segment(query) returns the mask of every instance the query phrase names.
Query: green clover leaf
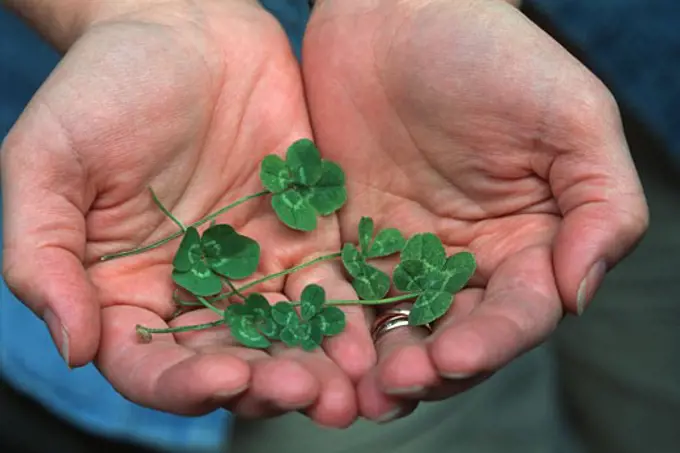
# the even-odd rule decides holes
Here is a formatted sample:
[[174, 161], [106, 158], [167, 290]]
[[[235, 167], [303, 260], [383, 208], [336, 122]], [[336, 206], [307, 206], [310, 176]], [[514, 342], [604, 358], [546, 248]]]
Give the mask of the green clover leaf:
[[370, 248], [366, 254], [368, 258], [372, 258], [385, 257], [401, 251], [405, 245], [406, 242], [402, 234], [398, 229], [392, 228], [387, 228], [378, 232]]
[[343, 264], [348, 273], [353, 277], [352, 284], [357, 294], [361, 299], [368, 300], [372, 300], [379, 299], [385, 296], [389, 290], [391, 283], [389, 275], [367, 263], [364, 255], [360, 253], [353, 244], [347, 243], [343, 247], [341, 256]]
[[415, 301], [409, 315], [409, 324], [416, 326], [429, 324], [442, 316], [448, 311], [452, 304], [455, 296], [447, 292], [429, 291], [424, 291]]
[[172, 277], [176, 284], [198, 296], [210, 296], [219, 293], [222, 288], [222, 282], [220, 276], [231, 279], [243, 279], [253, 274], [259, 265], [260, 248], [257, 242], [250, 238], [239, 234], [230, 225], [216, 224], [207, 229], [201, 238], [196, 228], [192, 227], [187, 228], [173, 261], [173, 268]]
[[198, 296], [208, 296], [216, 294], [220, 292], [222, 288], [222, 283], [219, 277], [213, 273], [203, 259], [203, 252], [201, 246], [201, 239], [197, 230], [193, 227], [189, 227], [186, 231], [175, 256], [173, 260], [173, 268], [172, 277], [175, 283]]
[[395, 228], [386, 228], [381, 230], [374, 236], [374, 221], [369, 217], [362, 217], [359, 223], [358, 230], [359, 246], [362, 254], [365, 259], [385, 257], [401, 251], [404, 247], [406, 242], [403, 236], [399, 230]]
[[454, 300], [454, 294], [463, 289], [476, 270], [476, 263], [473, 255], [468, 252], [461, 252], [446, 258], [446, 252], [440, 239], [431, 233], [416, 234], [408, 240], [401, 253], [401, 261], [396, 267], [393, 274], [393, 280], [396, 288], [402, 291], [420, 293], [414, 304], [409, 317], [409, 323], [413, 325], [422, 325], [430, 323], [442, 316], [448, 311]]
[[326, 299], [325, 291], [320, 285], [311, 284], [305, 287], [301, 295], [301, 318], [306, 321], [310, 320], [319, 313]]
[[364, 253], [369, 250], [373, 238], [374, 230], [374, 222], [372, 218], [368, 217], [362, 217], [359, 222], [358, 229], [358, 235], [360, 250]]
[[391, 283], [389, 275], [375, 267], [368, 264], [367, 259], [385, 257], [402, 250], [406, 242], [399, 230], [392, 228], [383, 229], [374, 236], [374, 221], [369, 217], [361, 217], [358, 228], [359, 250], [351, 243], [344, 244], [341, 256], [343, 263], [348, 273], [353, 277], [352, 284], [359, 297], [365, 300], [379, 299], [385, 296], [389, 290]]
[[260, 178], [265, 188], [275, 194], [285, 191], [293, 182], [289, 169], [285, 161], [276, 155], [268, 155], [263, 160], [261, 165]]
[[273, 320], [282, 327], [280, 335], [280, 340], [289, 347], [300, 347], [305, 350], [310, 351], [318, 347], [322, 343], [323, 335], [319, 326], [300, 319], [292, 304], [288, 302], [278, 302], [272, 309]]
[[294, 181], [300, 185], [309, 187], [314, 185], [321, 179], [323, 172], [322, 160], [319, 152], [317, 148], [311, 140], [304, 138], [296, 141], [288, 148], [286, 156], [286, 162]]
[[275, 322], [279, 325], [284, 328], [291, 326], [295, 326], [299, 324], [300, 320], [296, 311], [293, 305], [289, 302], [282, 301], [275, 304], [272, 308], [272, 317]]
[[237, 233], [230, 225], [218, 224], [207, 229], [203, 235], [201, 243], [206, 260], [211, 269], [220, 275], [235, 280], [243, 279], [253, 274], [259, 265], [260, 249], [259, 245], [255, 240]]
[[343, 206], [347, 200], [347, 194], [345, 186], [345, 175], [341, 167], [333, 162], [324, 160], [323, 163], [323, 170], [321, 178], [314, 186], [310, 187], [308, 193], [310, 205], [322, 216], [326, 216], [335, 212]]
[[333, 306], [326, 306], [310, 321], [312, 324], [317, 326], [321, 333], [325, 336], [333, 336], [342, 332], [346, 325], [345, 313], [337, 307]]
[[260, 178], [265, 188], [273, 193], [271, 204], [275, 212], [281, 221], [291, 228], [302, 231], [313, 231], [317, 225], [317, 216], [327, 216], [341, 208], [347, 200], [344, 172], [337, 164], [321, 159], [319, 151], [310, 139], [299, 139], [288, 148], [285, 161], [274, 154], [263, 159], [260, 172]]
[[320, 346], [324, 336], [331, 336], [336, 335], [343, 331], [346, 324], [344, 312], [337, 307], [324, 305], [326, 301], [325, 290], [318, 285], [310, 284], [303, 289], [300, 302], [301, 316], [298, 315], [293, 304], [289, 302], [279, 302], [272, 307], [272, 318], [281, 328], [279, 339], [289, 347], [300, 347], [307, 351], [311, 351]]
[[302, 231], [313, 231], [317, 225], [317, 213], [311, 205], [308, 198], [299, 191], [292, 189], [291, 190], [273, 195], [271, 203], [274, 210], [280, 220], [288, 226], [294, 229]]
[[234, 304], [229, 306], [225, 311], [225, 321], [230, 327], [232, 336], [243, 345], [254, 348], [268, 348], [271, 344], [270, 339], [278, 339], [281, 328], [274, 321], [272, 317], [272, 310], [267, 300], [261, 294], [253, 293], [248, 296], [243, 304]]
[[440, 239], [432, 233], [421, 233], [413, 236], [407, 241], [401, 253], [400, 261], [415, 260], [422, 262], [426, 271], [441, 268], [446, 260], [446, 253], [443, 245]]

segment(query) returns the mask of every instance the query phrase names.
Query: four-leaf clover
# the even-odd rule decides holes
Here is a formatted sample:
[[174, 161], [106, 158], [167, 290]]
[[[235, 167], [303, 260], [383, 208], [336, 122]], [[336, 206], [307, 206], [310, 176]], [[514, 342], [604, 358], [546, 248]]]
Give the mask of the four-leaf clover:
[[401, 253], [400, 262], [396, 267], [393, 274], [393, 278], [396, 288], [403, 291], [420, 293], [415, 302], [410, 312], [409, 321], [410, 325], [423, 325], [432, 322], [445, 314], [453, 303], [454, 294], [461, 290], [467, 283], [474, 273], [476, 268], [474, 256], [468, 252], [457, 253], [447, 258], [443, 244], [438, 237], [430, 233], [423, 233], [415, 235], [409, 239]]
[[232, 279], [243, 279], [254, 273], [258, 266], [260, 254], [260, 246], [255, 240], [239, 234], [231, 226], [224, 224], [217, 224], [207, 229], [201, 238], [196, 228], [188, 227], [181, 242], [173, 261], [173, 268], [172, 277], [175, 283], [198, 296], [210, 296], [219, 293], [222, 288], [221, 277]]
[[308, 139], [299, 139], [288, 148], [285, 161], [277, 155], [268, 155], [263, 159], [260, 174], [261, 181], [265, 188], [273, 193], [271, 204], [279, 219], [290, 228], [303, 231], [313, 231], [317, 225], [317, 215], [325, 216], [333, 213], [343, 206], [347, 199], [344, 173], [338, 164], [322, 159], [314, 143]]
[[342, 250], [342, 261], [347, 271], [353, 278], [352, 284], [358, 296], [365, 300], [372, 300], [379, 299], [385, 296], [389, 290], [391, 283], [389, 275], [368, 263], [367, 259], [385, 257], [402, 250], [406, 241], [399, 230], [389, 227], [380, 231], [374, 236], [374, 221], [369, 217], [362, 217], [359, 223], [359, 250], [352, 243], [346, 243]]
[[282, 329], [279, 336], [281, 341], [290, 347], [299, 346], [308, 351], [313, 350], [321, 344], [323, 337], [336, 335], [343, 331], [345, 326], [345, 314], [337, 307], [324, 305], [326, 300], [325, 291], [322, 287], [311, 283], [302, 292], [300, 304], [300, 316], [296, 311], [293, 305], [288, 302], [280, 302], [272, 307], [272, 316], [275, 322], [280, 325]]
[[243, 304], [233, 304], [227, 307], [224, 313], [226, 324], [230, 326], [232, 336], [245, 346], [255, 348], [268, 348], [271, 344], [269, 339], [273, 340], [278, 339], [281, 328], [274, 321], [272, 315], [272, 307], [262, 294], [253, 293], [248, 296]]

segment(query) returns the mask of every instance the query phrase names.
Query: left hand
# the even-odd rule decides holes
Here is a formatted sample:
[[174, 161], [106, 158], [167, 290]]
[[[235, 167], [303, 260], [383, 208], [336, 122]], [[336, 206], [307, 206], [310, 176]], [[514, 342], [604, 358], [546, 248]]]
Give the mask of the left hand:
[[453, 308], [428, 337], [423, 329], [401, 328], [386, 335], [377, 344], [379, 364], [357, 385], [361, 412], [366, 418], [379, 419], [407, 414], [421, 400], [446, 398], [471, 386], [546, 339], [566, 312], [582, 313], [606, 272], [633, 249], [647, 228], [648, 212], [643, 192], [628, 150], [615, 101], [600, 81], [519, 11], [504, 1], [327, 1], [318, 2], [307, 31], [303, 53], [303, 69], [315, 138], [323, 154], [343, 166], [348, 174], [349, 204], [340, 212], [343, 241], [356, 241], [355, 227], [361, 215], [372, 214], [378, 227], [397, 226], [407, 235], [430, 230], [442, 238], [449, 253], [466, 248], [476, 255], [479, 269], [469, 288], [458, 294]]

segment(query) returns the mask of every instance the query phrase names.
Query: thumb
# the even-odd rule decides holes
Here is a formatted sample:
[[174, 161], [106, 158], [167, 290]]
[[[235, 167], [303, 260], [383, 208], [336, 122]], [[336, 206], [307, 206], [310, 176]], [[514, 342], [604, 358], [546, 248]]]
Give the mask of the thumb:
[[88, 205], [85, 173], [70, 145], [66, 135], [49, 114], [28, 113], [19, 121], [2, 145], [1, 152], [2, 161], [3, 231], [3, 275], [9, 289], [38, 316], [45, 321], [60, 352], [69, 366], [81, 366], [93, 360], [98, 348], [100, 329], [100, 312], [94, 289], [89, 281], [83, 265], [86, 239], [85, 213]]
[[[629, 152], [619, 117], [612, 113], [613, 117], [599, 119], [594, 139], [581, 141], [579, 149], [575, 151], [566, 151], [555, 159], [550, 175], [550, 183], [563, 215], [563, 220], [555, 241], [553, 254], [555, 273], [565, 310], [580, 315], [592, 299], [606, 273], [633, 250], [647, 229], [649, 220], [648, 208], [641, 184]], [[618, 112], [618, 108], [609, 110]]]

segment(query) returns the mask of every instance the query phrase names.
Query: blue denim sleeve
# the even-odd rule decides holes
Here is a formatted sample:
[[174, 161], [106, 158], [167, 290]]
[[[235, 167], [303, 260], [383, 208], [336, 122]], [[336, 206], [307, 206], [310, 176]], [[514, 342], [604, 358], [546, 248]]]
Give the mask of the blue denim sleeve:
[[678, 75], [680, 68], [680, 3], [676, 0], [655, 0], [651, 2], [636, 0], [530, 0], [529, 2], [546, 16], [561, 35], [582, 50], [586, 63], [612, 90], [620, 103], [638, 119], [654, 134], [680, 166], [680, 81]]
[[[70, 371], [61, 359], [43, 323], [9, 292], [4, 281], [0, 281], [0, 376], [20, 391], [25, 392], [58, 416], [91, 433], [131, 441], [165, 451], [207, 453], [224, 452], [229, 438], [230, 414], [224, 411], [218, 411], [202, 417], [183, 417], [160, 412], [135, 405], [119, 395], [92, 365]], [[28, 101], [59, 60], [59, 56], [18, 20], [0, 7], [0, 138], [4, 137]], [[280, 21], [290, 38], [296, 54], [300, 55], [300, 46], [309, 11], [306, 0], [273, 0], [262, 2]]]

